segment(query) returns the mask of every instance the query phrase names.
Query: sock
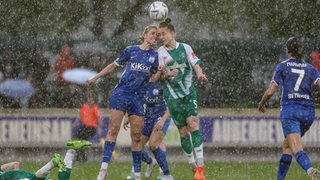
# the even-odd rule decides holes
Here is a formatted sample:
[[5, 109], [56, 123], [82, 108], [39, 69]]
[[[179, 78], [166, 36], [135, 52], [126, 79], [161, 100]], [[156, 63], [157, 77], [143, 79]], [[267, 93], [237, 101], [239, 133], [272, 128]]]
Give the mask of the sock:
[[186, 155], [188, 159], [188, 163], [191, 164], [193, 170], [195, 170], [197, 167], [197, 165], [196, 165], [192, 149], [193, 149], [192, 144], [190, 138], [191, 137], [186, 138], [182, 138], [181, 136], [180, 141], [181, 139], [181, 145], [182, 149]]
[[140, 173], [141, 171], [141, 165], [142, 155], [141, 151], [132, 151], [133, 162], [134, 170], [135, 173]]
[[59, 169], [58, 175], [58, 179], [61, 180], [66, 179], [64, 180], [70, 179], [72, 169], [68, 168], [67, 169], [66, 171], [60, 171]]
[[278, 169], [277, 180], [284, 180], [288, 171], [290, 167], [290, 165], [292, 161], [292, 156], [287, 154], [282, 154], [280, 158]]
[[198, 166], [204, 166], [204, 162], [203, 147], [203, 142], [202, 137], [200, 131], [201, 130], [197, 130], [195, 131], [194, 131], [190, 133], [192, 138], [192, 141], [195, 152], [196, 157]]
[[54, 165], [51, 159], [50, 161], [36, 172], [35, 175], [37, 178], [44, 178], [48, 176], [52, 168], [53, 169], [54, 167]]
[[72, 169], [73, 160], [75, 156], [76, 151], [73, 149], [69, 149], [69, 151], [68, 149], [64, 159], [64, 162], [66, 166], [66, 168], [68, 168]]
[[104, 147], [103, 154], [102, 162], [109, 163], [111, 159], [112, 155], [112, 153], [114, 150], [116, 144], [115, 142], [105, 141]]
[[158, 148], [153, 151], [152, 151], [156, 159], [159, 166], [160, 166], [162, 170], [164, 175], [169, 175], [170, 173], [168, 164], [165, 153], [162, 151], [160, 147], [158, 147]]
[[147, 162], [145, 163], [150, 164], [152, 162], [152, 158], [151, 158], [146, 150], [142, 150], [142, 161]]
[[302, 150], [298, 151], [295, 155], [295, 158], [299, 165], [307, 172], [308, 169], [312, 167], [311, 161], [310, 160], [306, 153]]

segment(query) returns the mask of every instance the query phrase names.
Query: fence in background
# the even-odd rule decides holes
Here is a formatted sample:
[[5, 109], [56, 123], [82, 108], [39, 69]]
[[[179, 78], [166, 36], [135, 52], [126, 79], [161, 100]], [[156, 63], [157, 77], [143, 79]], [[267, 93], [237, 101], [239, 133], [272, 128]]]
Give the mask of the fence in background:
[[[270, 117], [246, 116], [236, 116], [204, 117], [200, 117], [200, 126], [205, 145], [210, 146], [222, 147], [235, 146], [247, 147], [258, 146], [280, 146], [283, 140], [283, 136], [280, 122], [278, 117], [268, 116]], [[72, 123], [75, 119], [75, 117], [0, 117], [0, 142], [3, 147], [6, 146], [49, 146], [64, 145], [67, 140], [71, 138], [78, 128], [72, 129], [71, 126]], [[318, 117], [312, 127], [303, 139], [303, 143], [307, 146], [313, 147], [320, 143], [320, 132], [317, 130], [320, 129], [320, 122]], [[180, 139], [176, 128], [174, 124], [171, 124], [168, 130], [165, 140], [168, 146], [180, 146]], [[117, 144], [121, 146], [128, 146], [131, 144], [129, 136], [130, 136], [130, 131], [125, 131], [121, 129], [118, 139]], [[104, 116], [104, 123], [103, 134], [105, 137], [109, 118]], [[96, 143], [100, 143], [96, 135], [90, 139]]]

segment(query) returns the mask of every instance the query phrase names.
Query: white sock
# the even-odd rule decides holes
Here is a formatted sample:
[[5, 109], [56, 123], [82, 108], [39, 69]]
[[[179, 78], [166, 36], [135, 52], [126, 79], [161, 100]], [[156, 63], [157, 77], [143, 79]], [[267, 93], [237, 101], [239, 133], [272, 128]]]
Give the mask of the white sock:
[[66, 168], [72, 169], [73, 160], [75, 156], [76, 150], [72, 149], [69, 149], [69, 151], [68, 149], [64, 159], [64, 162], [66, 166]]
[[100, 170], [101, 169], [107, 170], [108, 166], [108, 163], [104, 162], [102, 162]]
[[195, 154], [197, 159], [197, 162], [198, 166], [204, 166], [204, 159], [203, 150], [203, 146], [202, 144], [198, 147], [194, 147]]
[[136, 180], [140, 180], [141, 178], [141, 173], [139, 172], [134, 172], [134, 179]]
[[185, 152], [184, 152], [188, 159], [188, 163], [192, 166], [192, 168], [194, 171], [197, 167], [197, 163], [196, 165], [195, 159], [192, 151], [191, 154], [189, 154]]
[[159, 167], [159, 174], [163, 173], [163, 169], [162, 171], [161, 167]]
[[37, 178], [44, 178], [48, 176], [52, 168], [53, 169], [54, 167], [54, 165], [51, 159], [50, 161], [36, 172], [35, 175]]

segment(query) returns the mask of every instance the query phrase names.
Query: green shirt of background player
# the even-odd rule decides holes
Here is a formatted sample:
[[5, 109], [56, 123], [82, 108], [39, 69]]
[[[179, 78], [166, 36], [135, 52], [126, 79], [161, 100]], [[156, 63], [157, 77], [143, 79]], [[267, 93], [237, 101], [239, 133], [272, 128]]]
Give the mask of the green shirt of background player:
[[[187, 156], [192, 169], [195, 174], [194, 179], [205, 179], [204, 173], [203, 142], [199, 127], [198, 112], [197, 93], [192, 79], [193, 77], [193, 71], [195, 71], [198, 80], [202, 82], [207, 82], [207, 77], [203, 73], [201, 66], [200, 68], [201, 61], [194, 53], [191, 47], [184, 43], [176, 42], [175, 37], [176, 33], [174, 27], [171, 23], [171, 19], [169, 18], [159, 24], [158, 35], [163, 45], [158, 49], [159, 61], [159, 69], [162, 73], [161, 77], [164, 93], [164, 97], [168, 105], [169, 110], [173, 120], [175, 123], [179, 131], [181, 141], [181, 145], [183, 150]], [[194, 149], [197, 161], [196, 163], [193, 153]]]
[[19, 162], [13, 162], [1, 165], [0, 170], [0, 180], [48, 180], [48, 176], [53, 168], [58, 167], [59, 169], [58, 176], [58, 180], [69, 180], [70, 178], [72, 169], [73, 161], [76, 151], [77, 150], [81, 149], [87, 146], [91, 146], [92, 144], [91, 142], [83, 140], [69, 140], [67, 143], [66, 147], [67, 151], [64, 160], [62, 161], [60, 154], [55, 153], [52, 159], [38, 170], [34, 173], [29, 172], [21, 169], [19, 169]]

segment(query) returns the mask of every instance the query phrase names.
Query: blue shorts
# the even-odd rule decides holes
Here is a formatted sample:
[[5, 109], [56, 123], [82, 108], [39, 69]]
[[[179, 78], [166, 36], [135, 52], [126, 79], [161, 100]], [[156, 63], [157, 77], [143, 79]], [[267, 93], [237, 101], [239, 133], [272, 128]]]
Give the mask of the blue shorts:
[[309, 107], [298, 105], [285, 105], [287, 106], [282, 106], [282, 109], [280, 113], [280, 118], [282, 125], [284, 136], [286, 137], [290, 134], [294, 133], [298, 133], [302, 136], [308, 131], [312, 124], [314, 120], [315, 116], [315, 111], [313, 106]]
[[[165, 114], [165, 110], [162, 109], [161, 112], [160, 112], [153, 114], [147, 113], [147, 114], [145, 118], [144, 127], [142, 131], [142, 134], [145, 136], [150, 137], [151, 134], [154, 127], [157, 122], [161, 120], [162, 116]], [[165, 135], [171, 122], [171, 118], [168, 118], [164, 124], [162, 131], [163, 131]]]
[[146, 103], [144, 95], [131, 94], [127, 92], [120, 91], [115, 89], [112, 94], [109, 100], [109, 109], [112, 110], [119, 110], [125, 112], [123, 113], [128, 113], [128, 115], [134, 115], [141, 116], [145, 116], [146, 110]]

